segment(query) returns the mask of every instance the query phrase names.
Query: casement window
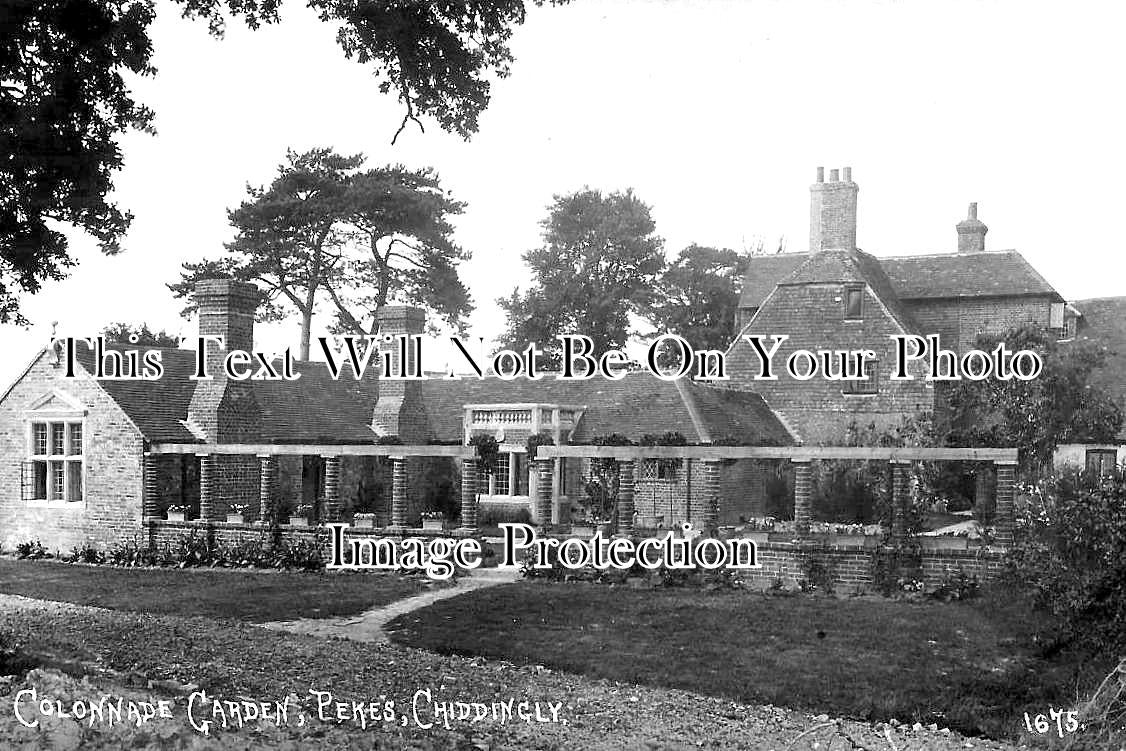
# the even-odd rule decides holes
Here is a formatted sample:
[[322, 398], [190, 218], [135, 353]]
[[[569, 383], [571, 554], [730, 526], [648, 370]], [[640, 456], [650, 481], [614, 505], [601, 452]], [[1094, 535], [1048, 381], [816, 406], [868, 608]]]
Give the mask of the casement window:
[[865, 380], [847, 380], [842, 382], [842, 393], [846, 395], [871, 395], [879, 393], [879, 387], [878, 368], [879, 360], [875, 358], [870, 358], [865, 360], [863, 367], [864, 373], [867, 377]]
[[22, 495], [25, 500], [64, 502], [81, 502], [84, 498], [84, 426], [81, 420], [53, 421], [32, 420], [29, 424], [28, 434], [29, 446], [22, 479]]
[[843, 314], [845, 320], [861, 320], [863, 317], [863, 306], [864, 288], [861, 286], [850, 286], [845, 288], [843, 297], [844, 305], [844, 310]]
[[515, 452], [503, 451], [498, 454], [495, 468], [487, 477], [488, 496], [529, 496], [529, 465], [524, 452]]
[[1116, 466], [1117, 451], [1114, 449], [1090, 449], [1086, 451], [1086, 467], [1087, 471], [1098, 476], [1105, 476], [1113, 473]]

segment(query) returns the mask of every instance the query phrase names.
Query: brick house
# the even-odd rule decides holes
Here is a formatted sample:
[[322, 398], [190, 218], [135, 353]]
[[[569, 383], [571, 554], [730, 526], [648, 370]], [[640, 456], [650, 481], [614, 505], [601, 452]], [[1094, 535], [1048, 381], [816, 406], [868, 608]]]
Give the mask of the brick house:
[[[894, 381], [888, 378], [894, 353], [892, 334], [939, 335], [944, 348], [960, 353], [972, 348], [978, 333], [999, 333], [1028, 321], [1066, 337], [1075, 331], [1076, 312], [1016, 250], [986, 251], [986, 226], [977, 216], [977, 204], [970, 204], [968, 217], [957, 224], [957, 250], [928, 255], [877, 257], [856, 248], [858, 185], [852, 180], [851, 169], [831, 170], [828, 182], [821, 167], [811, 188], [810, 250], [751, 258], [739, 302], [737, 325], [740, 334], [728, 350], [730, 388], [756, 390], [804, 443], [838, 443], [850, 423], [895, 426], [904, 415], [941, 406], [933, 384], [920, 380]], [[760, 358], [741, 335], [771, 336], [789, 334], [775, 358], [781, 361], [797, 349], [872, 349], [877, 357], [868, 364], [869, 382], [835, 382], [822, 379], [796, 380], [782, 370], [773, 381], [752, 379]]]
[[[207, 357], [211, 380], [193, 380], [195, 351], [161, 348], [164, 375], [157, 380], [95, 379], [94, 353], [79, 344], [75, 377], [66, 377], [62, 348], [44, 348], [0, 399], [0, 536], [5, 548], [37, 537], [50, 549], [66, 550], [89, 541], [99, 547], [146, 533], [145, 519], [161, 519], [170, 504], [189, 506], [189, 518], [222, 521], [230, 509], [244, 506], [249, 520], [279, 518], [301, 503], [313, 504], [320, 520], [346, 517], [350, 510], [374, 511], [396, 527], [417, 527], [420, 512], [459, 494], [459, 475], [449, 458], [410, 456], [394, 462], [351, 451], [392, 435], [405, 444], [440, 444], [434, 452], [465, 444], [482, 431], [497, 437], [503, 451], [497, 472], [478, 481], [482, 505], [521, 505], [535, 513], [529, 494], [537, 476], [523, 456], [530, 433], [548, 431], [558, 443], [579, 442], [616, 432], [636, 440], [649, 433], [682, 432], [690, 442], [705, 444], [721, 438], [748, 445], [792, 445], [793, 437], [757, 394], [726, 391], [699, 384], [663, 381], [643, 373], [631, 373], [619, 381], [515, 381], [432, 378], [419, 381], [381, 380], [371, 371], [358, 381], [347, 372], [335, 381], [322, 363], [296, 363], [299, 380], [234, 380], [224, 375], [221, 363], [228, 349], [252, 351], [257, 292], [250, 284], [214, 279], [196, 286], [200, 335], [222, 336], [227, 349], [210, 348]], [[701, 469], [688, 460], [677, 467], [641, 462], [636, 492], [638, 514], [680, 521], [702, 513], [691, 487], [702, 484]], [[584, 470], [579, 462], [554, 464], [552, 518], [565, 521], [573, 495], [582, 491]], [[753, 512], [754, 463], [724, 479], [732, 491], [719, 511], [723, 519], [734, 520]], [[391, 334], [423, 333], [421, 310], [390, 306], [381, 313], [381, 331]], [[390, 509], [391, 488], [404, 482], [406, 503]], [[215, 444], [245, 446], [240, 454], [207, 452]], [[180, 447], [175, 453], [149, 451], [155, 446]], [[129, 372], [127, 357], [118, 366]], [[110, 345], [121, 352], [130, 345]]]
[[[0, 399], [0, 541], [5, 547], [34, 538], [61, 551], [88, 541], [100, 546], [149, 532], [171, 504], [187, 505], [191, 517], [220, 524], [231, 507], [244, 506], [250, 520], [277, 521], [299, 504], [313, 504], [319, 520], [345, 519], [350, 511], [375, 511], [382, 525], [402, 530], [417, 527], [421, 512], [461, 496], [462, 525], [475, 529], [478, 508], [526, 508], [536, 522], [563, 523], [583, 488], [589, 464], [564, 458], [530, 466], [524, 451], [528, 435], [546, 430], [559, 443], [581, 444], [615, 432], [633, 439], [677, 431], [693, 444], [731, 443], [763, 447], [833, 444], [850, 421], [892, 424], [919, 409], [934, 409], [936, 391], [923, 380], [892, 382], [880, 376], [890, 358], [891, 333], [939, 333], [947, 346], [964, 349], [981, 331], [998, 331], [1027, 320], [1066, 334], [1077, 315], [1016, 251], [985, 252], [985, 229], [972, 205], [969, 218], [958, 225], [958, 252], [925, 256], [877, 258], [855, 248], [857, 187], [848, 168], [825, 181], [822, 170], [812, 188], [810, 251], [757, 257], [750, 265], [739, 306], [740, 334], [789, 334], [780, 356], [796, 349], [874, 349], [869, 382], [799, 381], [781, 373], [776, 381], [753, 380], [753, 351], [740, 337], [728, 349], [728, 381], [713, 384], [661, 380], [641, 371], [617, 380], [560, 381], [548, 375], [539, 381], [436, 377], [413, 381], [344, 376], [334, 381], [322, 363], [297, 363], [298, 381], [232, 380], [218, 366], [227, 350], [212, 348], [207, 356], [213, 380], [192, 380], [194, 351], [162, 349], [164, 376], [156, 380], [94, 379], [93, 353], [80, 345], [76, 378], [65, 378], [59, 350], [44, 348]], [[637, 463], [631, 503], [638, 517], [670, 524], [701, 518], [721, 525], [764, 514], [766, 486], [779, 463], [769, 460], [642, 460]], [[196, 287], [200, 335], [221, 336], [227, 348], [252, 351], [257, 292], [250, 284], [211, 279]], [[492, 434], [501, 445], [501, 460], [493, 475], [477, 478], [464, 449], [474, 434]], [[391, 306], [380, 313], [383, 334], [421, 334], [425, 324], [421, 310]], [[405, 444], [435, 448], [405, 456], [372, 453], [379, 441], [393, 436]]]

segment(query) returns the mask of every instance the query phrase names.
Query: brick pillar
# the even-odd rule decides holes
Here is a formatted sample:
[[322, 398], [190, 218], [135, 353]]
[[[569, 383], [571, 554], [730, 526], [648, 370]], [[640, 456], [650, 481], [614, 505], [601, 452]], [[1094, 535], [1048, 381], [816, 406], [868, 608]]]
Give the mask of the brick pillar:
[[619, 464], [618, 524], [618, 532], [623, 535], [632, 535], [634, 530], [634, 516], [635, 506], [634, 499], [635, 477], [635, 460], [621, 460]]
[[536, 511], [541, 529], [547, 529], [552, 524], [552, 482], [555, 463], [553, 459], [536, 459], [537, 474], [536, 493], [535, 497]]
[[273, 499], [277, 475], [277, 463], [275, 457], [268, 455], [259, 455], [259, 473], [260, 477], [259, 488], [259, 520], [263, 523], [270, 523], [276, 519], [276, 513]]
[[1012, 463], [1000, 463], [996, 463], [996, 495], [994, 521], [996, 543], [1001, 546], [1008, 547], [1013, 543], [1014, 513], [1014, 490], [1016, 465]]
[[909, 501], [910, 489], [909, 462], [891, 462], [892, 481], [891, 486], [892, 538], [893, 544], [899, 545], [905, 542], [906, 534], [906, 512]]
[[404, 528], [407, 524], [408, 504], [409, 506], [406, 460], [401, 457], [392, 457], [392, 493], [391, 526], [397, 528]]
[[478, 510], [477, 495], [478, 471], [476, 460], [472, 458], [466, 458], [461, 461], [461, 528], [476, 531], [478, 527]]
[[143, 493], [142, 514], [144, 518], [154, 518], [159, 516], [159, 502], [158, 465], [157, 456], [145, 451], [143, 459]]
[[340, 487], [341, 483], [341, 460], [339, 456], [328, 456], [324, 458], [325, 464], [325, 490], [324, 521], [328, 523], [340, 521], [341, 513]]
[[218, 490], [216, 486], [218, 479], [216, 470], [218, 456], [210, 454], [200, 454], [200, 486], [199, 519], [205, 521], [214, 519], [216, 514]]
[[800, 537], [808, 536], [810, 530], [811, 514], [812, 469], [810, 460], [794, 460], [793, 464], [795, 472], [794, 489], [794, 517], [796, 531]]
[[[718, 510], [720, 491], [720, 463], [716, 461], [707, 461], [703, 462], [704, 478], [703, 496], [705, 512], [703, 521], [705, 533], [712, 533], [718, 528]], [[797, 519], [796, 512], [797, 508], [795, 504], [795, 519]], [[807, 510], [808, 508], [808, 495], [807, 497]]]

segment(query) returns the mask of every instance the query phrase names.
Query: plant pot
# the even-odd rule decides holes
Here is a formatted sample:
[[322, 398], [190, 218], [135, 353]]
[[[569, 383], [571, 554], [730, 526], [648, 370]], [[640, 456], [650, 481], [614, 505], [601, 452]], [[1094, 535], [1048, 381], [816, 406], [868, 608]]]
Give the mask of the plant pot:
[[288, 521], [288, 525], [294, 527], [309, 527], [309, 519], [302, 517], [290, 517]]
[[226, 516], [227, 523], [243, 524], [247, 522], [246, 521], [244, 514], [240, 513], [228, 513]]
[[967, 550], [968, 546], [968, 537], [942, 536], [920, 536], [919, 539], [921, 548], [925, 550]]
[[571, 535], [578, 537], [593, 537], [595, 530], [594, 526], [589, 524], [572, 524], [571, 529]]
[[354, 528], [367, 529], [372, 529], [375, 525], [375, 518], [364, 518], [362, 519], [353, 519], [352, 525]]
[[635, 527], [646, 529], [656, 529], [660, 527], [663, 521], [662, 516], [645, 516], [639, 515], [635, 523]]
[[175, 522], [182, 522], [186, 521], [186, 512], [173, 512], [169, 511], [171, 512], [167, 512], [167, 520]]
[[422, 529], [427, 530], [443, 531], [445, 527], [445, 519], [422, 519]]
[[763, 543], [768, 542], [772, 533], [768, 531], [748, 531], [741, 534], [742, 538], [751, 540], [757, 543]]

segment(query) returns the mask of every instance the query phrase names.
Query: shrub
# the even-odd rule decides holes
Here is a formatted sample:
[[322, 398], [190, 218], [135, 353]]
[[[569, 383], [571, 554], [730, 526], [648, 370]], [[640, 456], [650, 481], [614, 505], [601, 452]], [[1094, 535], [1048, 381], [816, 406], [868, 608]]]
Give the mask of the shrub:
[[40, 559], [50, 557], [50, 555], [38, 539], [17, 543], [16, 550], [17, 557], [21, 559]]
[[929, 595], [933, 598], [944, 601], [959, 601], [973, 598], [978, 596], [980, 592], [980, 584], [976, 575], [972, 574], [967, 575], [963, 570], [959, 569], [957, 573], [946, 576], [936, 589]]
[[1126, 646], [1126, 471], [1120, 467], [1108, 476], [1096, 477], [1082, 471], [1069, 471], [1056, 478], [1047, 479], [1031, 493], [1027, 505], [1017, 509], [1014, 544], [1007, 555], [1005, 577], [1029, 593], [1038, 605], [1057, 616], [1060, 622], [1059, 639], [1064, 644], [1081, 641], [1095, 654], [1118, 655]]
[[100, 551], [90, 542], [86, 542], [79, 546], [74, 546], [71, 551], [70, 560], [74, 562], [80, 562], [90, 564], [101, 564], [105, 562], [106, 558], [105, 554]]
[[512, 504], [500, 503], [488, 503], [479, 505], [479, 526], [496, 526], [502, 523], [531, 523], [531, 515], [529, 510], [523, 503], [518, 507]]

